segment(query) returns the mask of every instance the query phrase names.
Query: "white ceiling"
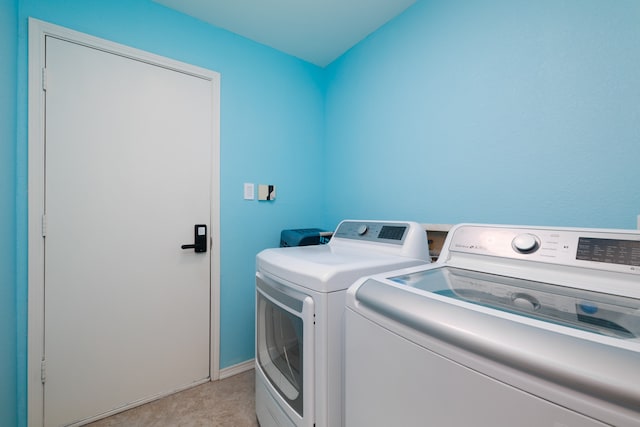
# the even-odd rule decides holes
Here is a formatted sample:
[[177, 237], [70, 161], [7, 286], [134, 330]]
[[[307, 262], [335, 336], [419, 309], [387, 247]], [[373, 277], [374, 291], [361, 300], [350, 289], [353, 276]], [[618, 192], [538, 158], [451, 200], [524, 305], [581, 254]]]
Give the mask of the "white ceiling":
[[250, 39], [323, 67], [330, 63], [371, 33], [413, 4], [417, 0], [153, 0], [158, 3], [189, 15]]

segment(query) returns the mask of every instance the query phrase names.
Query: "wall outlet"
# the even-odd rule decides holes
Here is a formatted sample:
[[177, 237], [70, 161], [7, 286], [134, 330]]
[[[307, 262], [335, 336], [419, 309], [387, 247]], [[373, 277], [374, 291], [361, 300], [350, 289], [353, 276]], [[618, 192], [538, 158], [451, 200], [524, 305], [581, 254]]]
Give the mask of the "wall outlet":
[[640, 215], [638, 215], [637, 218], [637, 229], [640, 230]]

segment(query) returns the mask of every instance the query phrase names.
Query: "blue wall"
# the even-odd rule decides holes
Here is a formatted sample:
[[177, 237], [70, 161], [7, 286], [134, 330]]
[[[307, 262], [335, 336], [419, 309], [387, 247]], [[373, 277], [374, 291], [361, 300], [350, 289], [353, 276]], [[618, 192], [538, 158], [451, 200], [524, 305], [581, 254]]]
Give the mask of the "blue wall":
[[636, 215], [640, 213], [640, 78], [640, 1], [557, 0], [432, 1], [422, 0], [328, 67], [326, 150], [331, 155], [332, 173], [327, 176], [328, 222], [335, 223], [342, 217], [407, 218], [436, 223], [479, 222], [634, 228]]
[[[17, 319], [18, 343], [0, 353], [2, 375], [6, 373], [13, 382], [0, 384], [0, 397], [4, 397], [5, 387], [15, 396], [16, 355], [17, 359], [19, 425], [26, 423], [27, 293], [27, 49], [28, 16], [216, 71], [221, 73], [221, 340], [220, 366], [224, 368], [251, 359], [254, 354], [254, 289], [255, 255], [261, 249], [278, 245], [281, 228], [316, 226], [321, 220], [320, 204], [323, 190], [323, 169], [317, 165], [322, 153], [324, 114], [324, 82], [322, 69], [146, 0], [117, 0], [108, 2], [97, 0], [19, 0], [18, 19], [19, 34], [18, 57], [17, 146], [9, 142], [7, 149], [11, 154], [17, 148], [17, 162], [9, 155], [0, 159], [3, 167], [7, 163], [11, 172], [17, 164], [17, 184], [13, 181], [0, 189], [1, 201], [9, 200], [12, 207], [17, 186], [18, 263], [8, 258], [7, 265], [17, 264], [17, 272], [9, 273], [9, 282], [6, 286], [10, 296], [16, 292], [13, 283], [17, 282]], [[244, 201], [243, 182], [273, 184], [277, 186], [277, 200], [270, 202]], [[15, 343], [16, 306], [2, 298], [1, 307], [13, 323], [1, 324], [0, 337]], [[0, 222], [2, 230], [15, 228], [15, 208], [6, 219], [3, 206]], [[4, 416], [4, 407], [0, 407], [0, 425], [14, 425], [10, 421], [17, 410], [8, 410], [9, 417]], [[12, 80], [7, 81], [3, 71], [0, 86], [16, 87]], [[5, 135], [11, 136], [11, 129], [2, 128], [3, 154]], [[15, 249], [12, 244], [0, 247], [1, 253]], [[15, 400], [3, 400], [0, 405], [15, 406]], [[2, 46], [4, 58], [5, 48], [13, 59], [16, 52]], [[2, 293], [5, 286], [3, 269]], [[5, 356], [13, 362], [4, 363]]]
[[17, 4], [15, 0], [0, 1], [0, 66], [0, 344], [0, 425], [14, 426], [17, 419], [16, 405], [17, 373], [16, 298], [16, 181], [16, 92], [17, 70]]
[[[405, 218], [428, 222], [454, 223], [463, 221], [633, 228], [640, 209], [640, 194], [635, 187], [640, 180], [640, 51], [640, 4], [635, 0], [554, 0], [420, 1], [324, 70], [170, 10], [148, 0], [12, 0], [0, 2], [0, 56], [0, 96], [0, 126], [0, 343], [0, 425], [26, 425], [27, 237], [27, 16], [33, 17], [220, 72], [222, 76], [221, 99], [221, 368], [242, 362], [253, 357], [254, 255], [263, 248], [277, 245], [280, 229], [315, 226], [334, 227], [341, 218]], [[243, 182], [277, 184], [276, 202], [243, 201]]]

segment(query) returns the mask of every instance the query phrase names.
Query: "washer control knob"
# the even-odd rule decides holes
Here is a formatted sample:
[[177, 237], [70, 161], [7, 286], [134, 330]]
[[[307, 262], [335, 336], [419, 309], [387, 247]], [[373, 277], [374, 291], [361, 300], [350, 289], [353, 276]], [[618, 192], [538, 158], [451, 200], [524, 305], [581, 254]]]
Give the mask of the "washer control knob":
[[517, 252], [522, 253], [531, 253], [536, 251], [539, 247], [539, 242], [538, 238], [534, 235], [528, 233], [524, 233], [519, 235], [514, 238], [512, 242], [512, 246]]
[[368, 230], [368, 226], [363, 224], [358, 227], [357, 232], [358, 235], [364, 235]]

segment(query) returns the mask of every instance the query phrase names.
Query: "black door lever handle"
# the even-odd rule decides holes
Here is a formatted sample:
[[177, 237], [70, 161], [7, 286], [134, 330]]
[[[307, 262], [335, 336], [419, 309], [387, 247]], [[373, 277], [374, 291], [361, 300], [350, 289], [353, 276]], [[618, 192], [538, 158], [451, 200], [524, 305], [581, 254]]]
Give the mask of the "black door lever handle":
[[195, 224], [194, 227], [194, 244], [185, 244], [180, 247], [183, 249], [194, 249], [194, 252], [201, 253], [207, 251], [207, 224]]

